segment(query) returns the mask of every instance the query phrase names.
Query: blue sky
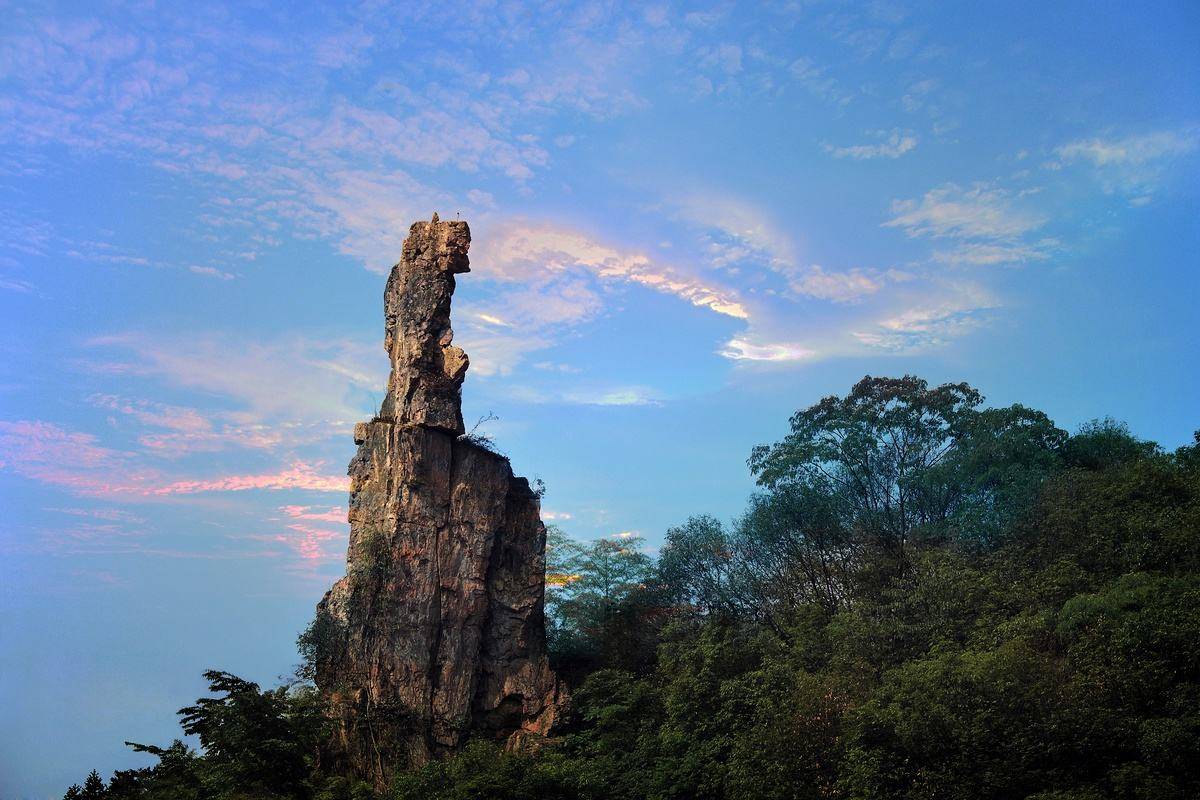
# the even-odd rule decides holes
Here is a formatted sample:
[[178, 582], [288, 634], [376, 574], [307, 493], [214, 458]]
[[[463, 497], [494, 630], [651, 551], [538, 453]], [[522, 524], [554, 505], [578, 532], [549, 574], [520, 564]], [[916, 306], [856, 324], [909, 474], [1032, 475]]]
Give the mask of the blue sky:
[[384, 392], [381, 289], [409, 223], [437, 212], [471, 221], [473, 266], [455, 296], [455, 339], [472, 357], [463, 397], [468, 425], [478, 417], [521, 474], [546, 480], [545, 517], [581, 540], [637, 530], [651, 546], [692, 513], [736, 516], [752, 488], [744, 463], [751, 446], [781, 437], [790, 413], [869, 374], [917, 373], [933, 381], [968, 380], [999, 405], [1019, 401], [1045, 410], [1064, 428], [1108, 414], [1172, 448], [1200, 427], [1196, 305], [1200, 297], [1200, 9], [1193, 3], [1000, 3], [528, 4], [350, 5], [46, 4], [8, 3], [0, 36], [0, 701], [0, 796], [50, 797], [87, 772], [145, 763], [121, 741], [168, 742], [176, 730], [172, 712], [201, 692], [200, 670], [217, 666], [268, 683], [295, 663], [293, 639], [343, 565], [345, 480], [353, 422], [370, 416]]

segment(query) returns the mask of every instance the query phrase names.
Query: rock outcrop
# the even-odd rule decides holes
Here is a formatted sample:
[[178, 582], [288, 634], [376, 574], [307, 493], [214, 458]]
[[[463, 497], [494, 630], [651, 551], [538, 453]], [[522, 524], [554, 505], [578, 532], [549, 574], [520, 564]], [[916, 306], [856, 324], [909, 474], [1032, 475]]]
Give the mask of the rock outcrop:
[[544, 623], [544, 530], [537, 497], [524, 478], [514, 477], [508, 460], [465, 437], [459, 397], [469, 358], [451, 342], [450, 309], [456, 274], [468, 272], [469, 227], [463, 221], [440, 221], [435, 213], [432, 221], [414, 223], [385, 289], [386, 348], [392, 362], [387, 392], [378, 416], [355, 427], [357, 453], [350, 465], [349, 540], [346, 575], [321, 600], [315, 625], [317, 684], [329, 702], [337, 725], [330, 755], [347, 771], [383, 787], [395, 772], [459, 749], [469, 736], [486, 737], [516, 748], [549, 733], [563, 700], [560, 686], [546, 659]]

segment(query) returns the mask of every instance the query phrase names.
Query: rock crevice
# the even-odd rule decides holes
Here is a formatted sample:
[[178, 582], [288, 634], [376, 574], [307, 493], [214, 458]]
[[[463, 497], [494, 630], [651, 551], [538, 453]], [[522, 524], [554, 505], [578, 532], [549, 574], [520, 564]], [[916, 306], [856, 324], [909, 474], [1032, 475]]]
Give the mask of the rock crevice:
[[349, 467], [351, 481], [347, 572], [318, 605], [318, 626], [323, 631], [316, 661], [318, 686], [329, 702], [337, 729], [329, 755], [348, 771], [384, 787], [394, 773], [459, 749], [470, 736], [484, 736], [515, 748], [549, 733], [559, 712], [563, 694], [546, 658], [544, 622], [544, 530], [538, 498], [524, 478], [514, 476], [507, 459], [464, 437], [460, 389], [470, 361], [454, 343], [449, 313], [456, 275], [469, 271], [470, 230], [465, 222], [434, 218], [413, 225], [385, 289], [385, 347], [392, 363], [387, 392], [377, 418], [355, 426], [356, 454]]

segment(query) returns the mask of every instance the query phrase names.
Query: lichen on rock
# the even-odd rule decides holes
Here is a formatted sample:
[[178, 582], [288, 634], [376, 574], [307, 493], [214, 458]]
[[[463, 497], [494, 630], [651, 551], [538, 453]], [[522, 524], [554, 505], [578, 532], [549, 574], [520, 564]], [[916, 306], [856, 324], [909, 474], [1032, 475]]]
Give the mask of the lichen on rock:
[[548, 735], [560, 711], [564, 693], [546, 658], [544, 616], [544, 533], [538, 498], [524, 478], [514, 476], [507, 460], [464, 437], [460, 390], [470, 361], [454, 343], [449, 314], [456, 274], [469, 272], [470, 229], [464, 221], [440, 221], [435, 213], [431, 221], [414, 223], [385, 289], [385, 347], [392, 362], [387, 392], [378, 415], [353, 430], [358, 450], [348, 469], [351, 479], [347, 572], [318, 605], [318, 618], [326, 632], [317, 666], [317, 685], [329, 702], [336, 729], [328, 754], [347, 771], [385, 787], [395, 772], [458, 750], [470, 736], [486, 737], [514, 748]]

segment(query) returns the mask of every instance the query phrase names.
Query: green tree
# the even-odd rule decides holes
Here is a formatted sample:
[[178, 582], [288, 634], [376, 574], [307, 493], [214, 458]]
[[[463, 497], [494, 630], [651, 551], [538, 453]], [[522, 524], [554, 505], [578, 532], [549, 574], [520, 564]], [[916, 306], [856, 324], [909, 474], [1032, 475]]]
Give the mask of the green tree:
[[1085, 423], [1063, 446], [1064, 457], [1069, 465], [1091, 470], [1101, 470], [1128, 464], [1149, 458], [1159, 451], [1155, 443], [1137, 439], [1130, 431], [1127, 425], [1110, 417]]
[[912, 540], [917, 534], [945, 522], [954, 504], [952, 493], [928, 480], [928, 473], [944, 461], [954, 445], [954, 437], [969, 412], [982, 402], [982, 396], [966, 383], [946, 384], [930, 390], [926, 381], [912, 376], [897, 379], [864, 377], [845, 398], [830, 396], [791, 417], [789, 435], [775, 445], [755, 447], [748, 462], [760, 486], [773, 490], [785, 486], [801, 487], [817, 497], [830, 498], [833, 511], [841, 516], [843, 525], [853, 528], [864, 543], [878, 550], [901, 575], [909, 563]]
[[668, 529], [658, 560], [658, 578], [668, 599], [674, 603], [685, 604], [702, 614], [735, 617], [752, 615], [754, 599], [744, 581], [744, 576], [738, 562], [737, 541], [720, 521], [708, 515], [691, 517], [684, 525]]
[[303, 694], [294, 697], [286, 687], [264, 691], [256, 684], [226, 672], [211, 670], [204, 673], [211, 691], [223, 696], [201, 698], [193, 705], [180, 710], [181, 726], [186, 734], [198, 736], [204, 749], [204, 782], [219, 792], [252, 791], [285, 797], [302, 796], [306, 791], [320, 730], [320, 710]]
[[637, 536], [603, 538], [587, 544], [573, 542], [557, 531], [548, 531], [547, 610], [551, 647], [556, 666], [570, 678], [601, 665], [631, 667], [648, 661], [653, 655], [652, 626], [647, 614], [659, 603], [652, 592], [653, 562], [644, 552], [642, 539]]
[[107, 791], [104, 782], [96, 770], [92, 770], [90, 774], [86, 778], [79, 796], [83, 800], [103, 800], [107, 795]]

